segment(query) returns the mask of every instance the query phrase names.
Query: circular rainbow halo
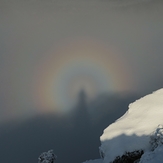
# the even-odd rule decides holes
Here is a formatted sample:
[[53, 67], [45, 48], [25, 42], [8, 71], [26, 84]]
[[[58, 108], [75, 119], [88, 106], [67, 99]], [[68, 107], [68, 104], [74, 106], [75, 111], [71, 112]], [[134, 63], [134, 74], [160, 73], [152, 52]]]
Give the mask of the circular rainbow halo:
[[64, 113], [70, 110], [74, 105], [77, 99], [78, 95], [81, 90], [84, 90], [89, 99], [93, 98], [97, 95], [104, 92], [112, 92], [125, 91], [130, 89], [131, 85], [131, 81], [127, 81], [129, 74], [125, 68], [125, 64], [112, 47], [108, 47], [102, 43], [93, 40], [87, 39], [77, 39], [75, 40], [70, 40], [60, 43], [53, 48], [50, 53], [47, 53], [40, 63], [36, 72], [35, 83], [35, 89], [34, 96], [35, 102], [38, 108], [44, 111], [51, 111], [53, 110], [59, 112]]

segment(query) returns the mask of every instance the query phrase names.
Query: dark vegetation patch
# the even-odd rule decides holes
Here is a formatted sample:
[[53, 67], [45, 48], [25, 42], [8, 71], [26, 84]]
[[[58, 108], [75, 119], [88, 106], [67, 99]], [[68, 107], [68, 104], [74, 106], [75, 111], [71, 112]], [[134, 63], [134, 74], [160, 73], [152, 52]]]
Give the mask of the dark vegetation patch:
[[113, 162], [110, 163], [134, 163], [138, 162], [138, 161], [141, 157], [144, 152], [142, 151], [144, 150], [136, 150], [138, 151], [130, 152], [125, 152], [125, 154], [120, 157], [121, 156], [117, 156]]

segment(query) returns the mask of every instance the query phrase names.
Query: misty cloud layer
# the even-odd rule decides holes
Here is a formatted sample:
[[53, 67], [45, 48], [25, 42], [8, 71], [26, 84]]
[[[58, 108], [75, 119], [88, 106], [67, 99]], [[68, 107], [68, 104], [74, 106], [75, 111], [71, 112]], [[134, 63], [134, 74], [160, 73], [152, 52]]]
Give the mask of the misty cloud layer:
[[[1, 159], [4, 162], [22, 162], [26, 163], [30, 162], [33, 163], [37, 162], [37, 158], [39, 154], [53, 148], [58, 158], [57, 162], [63, 163], [66, 162], [82, 162], [91, 158], [98, 158], [100, 157], [98, 149], [100, 142], [99, 138], [106, 127], [111, 123], [124, 114], [127, 109], [129, 103], [134, 101], [137, 97], [133, 95], [128, 95], [124, 98], [115, 96], [110, 96], [105, 94], [98, 97], [94, 103], [88, 104], [85, 98], [84, 102], [80, 97], [75, 109], [71, 115], [66, 117], [59, 117], [55, 115], [48, 115], [38, 116], [21, 123], [20, 122], [10, 123], [0, 127], [0, 138], [1, 148], [0, 146]], [[92, 118], [88, 110], [89, 106], [97, 112]]]
[[[0, 62], [1, 68], [0, 75], [1, 81], [0, 90], [2, 119], [6, 118], [10, 119], [13, 117], [28, 115], [32, 112], [37, 114], [37, 110], [32, 110], [35, 108], [33, 96], [33, 77], [36, 76], [34, 73], [38, 66], [38, 63], [48, 56], [49, 51], [56, 47], [61, 46], [66, 42], [73, 39], [85, 39], [90, 38], [102, 42], [105, 46], [112, 47], [118, 51], [117, 57], [119, 57], [130, 75], [127, 80], [133, 79], [133, 88], [129, 91], [134, 92], [144, 92], [148, 93], [161, 87], [163, 79], [161, 71], [163, 67], [162, 61], [163, 57], [162, 53], [163, 53], [162, 45], [163, 41], [162, 1], [157, 0], [153, 1], [142, 0], [132, 1], [127, 0], [121, 1], [104, 0], [74, 1], [75, 0], [67, 1], [62, 0], [60, 1], [14, 1], [15, 2], [1, 0], [0, 9], [0, 21], [1, 41]], [[14, 109], [12, 115], [8, 115], [9, 111]], [[22, 112], [20, 108], [24, 108]]]

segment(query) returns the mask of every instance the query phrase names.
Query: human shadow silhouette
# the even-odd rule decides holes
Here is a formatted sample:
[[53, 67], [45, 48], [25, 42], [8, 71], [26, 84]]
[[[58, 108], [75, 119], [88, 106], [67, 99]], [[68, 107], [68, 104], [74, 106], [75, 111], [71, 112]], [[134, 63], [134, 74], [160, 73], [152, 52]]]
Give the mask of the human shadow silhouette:
[[[2, 162], [18, 162], [29, 163], [33, 163], [37, 162], [37, 158], [39, 154], [52, 148], [58, 157], [57, 161], [58, 163], [73, 162], [80, 163], [86, 160], [97, 158], [99, 158], [99, 151], [96, 149], [100, 146], [100, 142], [99, 138], [104, 130], [108, 125], [112, 123], [124, 113], [127, 109], [128, 104], [138, 98], [130, 94], [124, 97], [114, 96], [109, 94], [99, 95], [95, 100], [88, 104], [86, 101], [84, 93], [81, 92], [77, 104], [72, 112], [68, 115], [63, 117], [52, 113], [48, 114], [41, 115], [31, 118], [26, 121], [14, 122], [0, 126], [0, 148], [1, 158]], [[90, 115], [89, 109], [92, 109], [92, 115]]]

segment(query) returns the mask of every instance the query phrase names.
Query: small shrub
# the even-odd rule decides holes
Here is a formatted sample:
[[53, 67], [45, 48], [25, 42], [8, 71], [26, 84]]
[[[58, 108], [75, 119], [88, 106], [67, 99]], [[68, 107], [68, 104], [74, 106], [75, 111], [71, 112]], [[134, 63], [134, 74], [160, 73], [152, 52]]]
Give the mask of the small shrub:
[[153, 151], [155, 149], [159, 146], [163, 145], [163, 126], [161, 125], [159, 125], [155, 131], [154, 131], [150, 137], [151, 150]]
[[58, 157], [54, 154], [53, 150], [49, 150], [48, 152], [44, 152], [40, 155], [38, 159], [38, 163], [54, 163], [57, 158]]
[[125, 154], [120, 157], [121, 156], [117, 156], [113, 162], [111, 163], [134, 163], [138, 162], [138, 161], [141, 157], [144, 152], [142, 151], [144, 150], [136, 150], [138, 151], [130, 152], [125, 152]]

